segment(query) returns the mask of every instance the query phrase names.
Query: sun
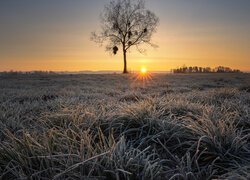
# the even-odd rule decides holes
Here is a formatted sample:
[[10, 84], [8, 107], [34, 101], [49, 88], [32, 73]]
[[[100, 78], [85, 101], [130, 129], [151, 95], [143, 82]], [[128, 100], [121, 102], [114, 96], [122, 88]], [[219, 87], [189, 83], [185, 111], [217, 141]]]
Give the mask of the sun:
[[133, 81], [134, 85], [139, 86], [143, 88], [144, 88], [148, 85], [152, 84], [153, 82], [153, 77], [151, 73], [152, 72], [149, 72], [145, 66], [142, 66], [139, 71], [132, 76]]
[[147, 73], [147, 69], [144, 67], [142, 67], [140, 71], [142, 75], [143, 74], [146, 74]]

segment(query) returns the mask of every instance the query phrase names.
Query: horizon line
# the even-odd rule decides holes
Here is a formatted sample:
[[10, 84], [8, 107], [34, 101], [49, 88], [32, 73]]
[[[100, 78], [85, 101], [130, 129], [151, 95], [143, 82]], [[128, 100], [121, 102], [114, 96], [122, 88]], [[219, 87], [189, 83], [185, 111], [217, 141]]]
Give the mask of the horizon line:
[[[0, 73], [8, 73], [12, 72], [23, 73], [29, 73], [40, 72], [44, 72], [60, 74], [86, 74], [90, 73], [94, 74], [103, 73], [122, 73], [122, 71], [120, 70], [89, 70], [73, 71], [61, 71], [45, 70], [34, 70], [24, 71], [20, 70], [22, 71], [14, 70], [11, 70], [7, 71], [0, 71]], [[159, 71], [161, 70], [157, 71], [157, 70], [155, 71], [147, 71], [150, 73], [171, 73], [172, 71], [173, 70]], [[140, 70], [136, 70], [134, 71], [130, 71], [130, 73], [136, 73], [140, 72]], [[246, 70], [244, 71], [240, 71], [243, 73], [250, 73], [250, 70]]]

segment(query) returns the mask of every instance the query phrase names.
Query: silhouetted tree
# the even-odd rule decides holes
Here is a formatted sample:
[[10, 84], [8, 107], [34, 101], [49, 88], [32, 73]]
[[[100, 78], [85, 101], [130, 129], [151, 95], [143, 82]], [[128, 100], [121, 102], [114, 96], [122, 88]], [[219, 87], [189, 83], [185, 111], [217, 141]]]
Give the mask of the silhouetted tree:
[[204, 71], [202, 69], [204, 68], [200, 67], [199, 68], [199, 73], [202, 73]]
[[196, 66], [195, 65], [194, 69], [197, 74], [199, 72], [199, 68]]
[[192, 73], [193, 72], [193, 68], [191, 67], [189, 67], [189, 73]]
[[111, 51], [116, 55], [120, 46], [123, 52], [124, 68], [123, 73], [128, 73], [127, 68], [127, 59], [126, 53], [131, 47], [135, 46], [139, 52], [146, 51], [140, 47], [143, 44], [148, 44], [156, 48], [156, 45], [152, 44], [151, 41], [152, 34], [155, 32], [159, 21], [158, 17], [152, 12], [145, 9], [145, 4], [144, 0], [112, 0], [105, 8], [101, 20], [101, 29], [102, 29], [100, 33], [92, 32], [91, 39], [98, 43], [102, 43], [106, 42], [106, 50]]

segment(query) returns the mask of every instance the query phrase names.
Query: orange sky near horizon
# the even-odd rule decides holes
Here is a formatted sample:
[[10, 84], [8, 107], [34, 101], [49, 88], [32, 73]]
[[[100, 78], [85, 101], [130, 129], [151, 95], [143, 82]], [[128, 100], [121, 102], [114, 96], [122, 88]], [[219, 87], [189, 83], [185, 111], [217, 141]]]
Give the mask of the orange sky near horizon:
[[[0, 12], [2, 7], [4, 12], [0, 15], [5, 15], [0, 18], [0, 23], [4, 25], [2, 30], [0, 30], [0, 71], [7, 71], [11, 70], [20, 71], [45, 70], [50, 71], [79, 71], [90, 70], [94, 71], [103, 70], [113, 70], [118, 71], [123, 69], [123, 62], [121, 50], [116, 57], [107, 52], [101, 47], [90, 40], [90, 32], [99, 28], [99, 15], [104, 5], [108, 0], [101, 2], [77, 2], [64, 4], [59, 8], [60, 12], [51, 12], [59, 7], [51, 7], [48, 17], [44, 17], [44, 11], [48, 5], [39, 7], [28, 0], [24, 0], [24, 5], [14, 5], [4, 0], [0, 4]], [[214, 5], [198, 3], [198, 5], [188, 4], [183, 1], [176, 3], [170, 0], [165, 1], [161, 0], [157, 0], [153, 2], [147, 1], [148, 7], [160, 17], [160, 24], [157, 32], [153, 37], [152, 41], [160, 47], [156, 49], [149, 47], [144, 55], [137, 52], [134, 48], [127, 54], [128, 62], [128, 69], [131, 71], [138, 71], [142, 67], [146, 67], [148, 71], [168, 71], [171, 69], [185, 65], [190, 66], [215, 67], [221, 65], [245, 71], [250, 71], [250, 25], [246, 19], [250, 16], [250, 8], [244, 8], [245, 3], [250, 4], [246, 1], [242, 0], [242, 4], [234, 11], [242, 14], [238, 15], [228, 14], [234, 4], [222, 4], [217, 10]], [[168, 5], [169, 11], [160, 8], [159, 6]], [[204, 12], [200, 17], [196, 17], [200, 12]], [[210, 11], [202, 9], [206, 7], [211, 9]], [[224, 13], [220, 8], [227, 8]], [[183, 13], [184, 10], [189, 10], [187, 14]], [[91, 16], [91, 24], [89, 21], [88, 16]], [[34, 9], [27, 11], [26, 7]], [[22, 17], [17, 17], [19, 12]], [[29, 16], [34, 12], [34, 17]], [[171, 8], [176, 10], [171, 11]]]

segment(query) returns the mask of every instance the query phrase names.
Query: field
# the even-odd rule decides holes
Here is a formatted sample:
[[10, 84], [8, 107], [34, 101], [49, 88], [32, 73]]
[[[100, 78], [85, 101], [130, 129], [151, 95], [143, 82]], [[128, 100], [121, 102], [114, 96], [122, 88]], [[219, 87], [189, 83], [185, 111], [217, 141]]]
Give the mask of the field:
[[143, 81], [132, 75], [106, 74], [78, 75], [36, 75], [0, 76], [0, 179], [115, 179], [119, 180], [126, 179], [170, 179], [174, 180], [203, 179], [250, 179], [250, 74], [240, 74], [196, 74], [192, 75], [154, 74], [151, 80]]

